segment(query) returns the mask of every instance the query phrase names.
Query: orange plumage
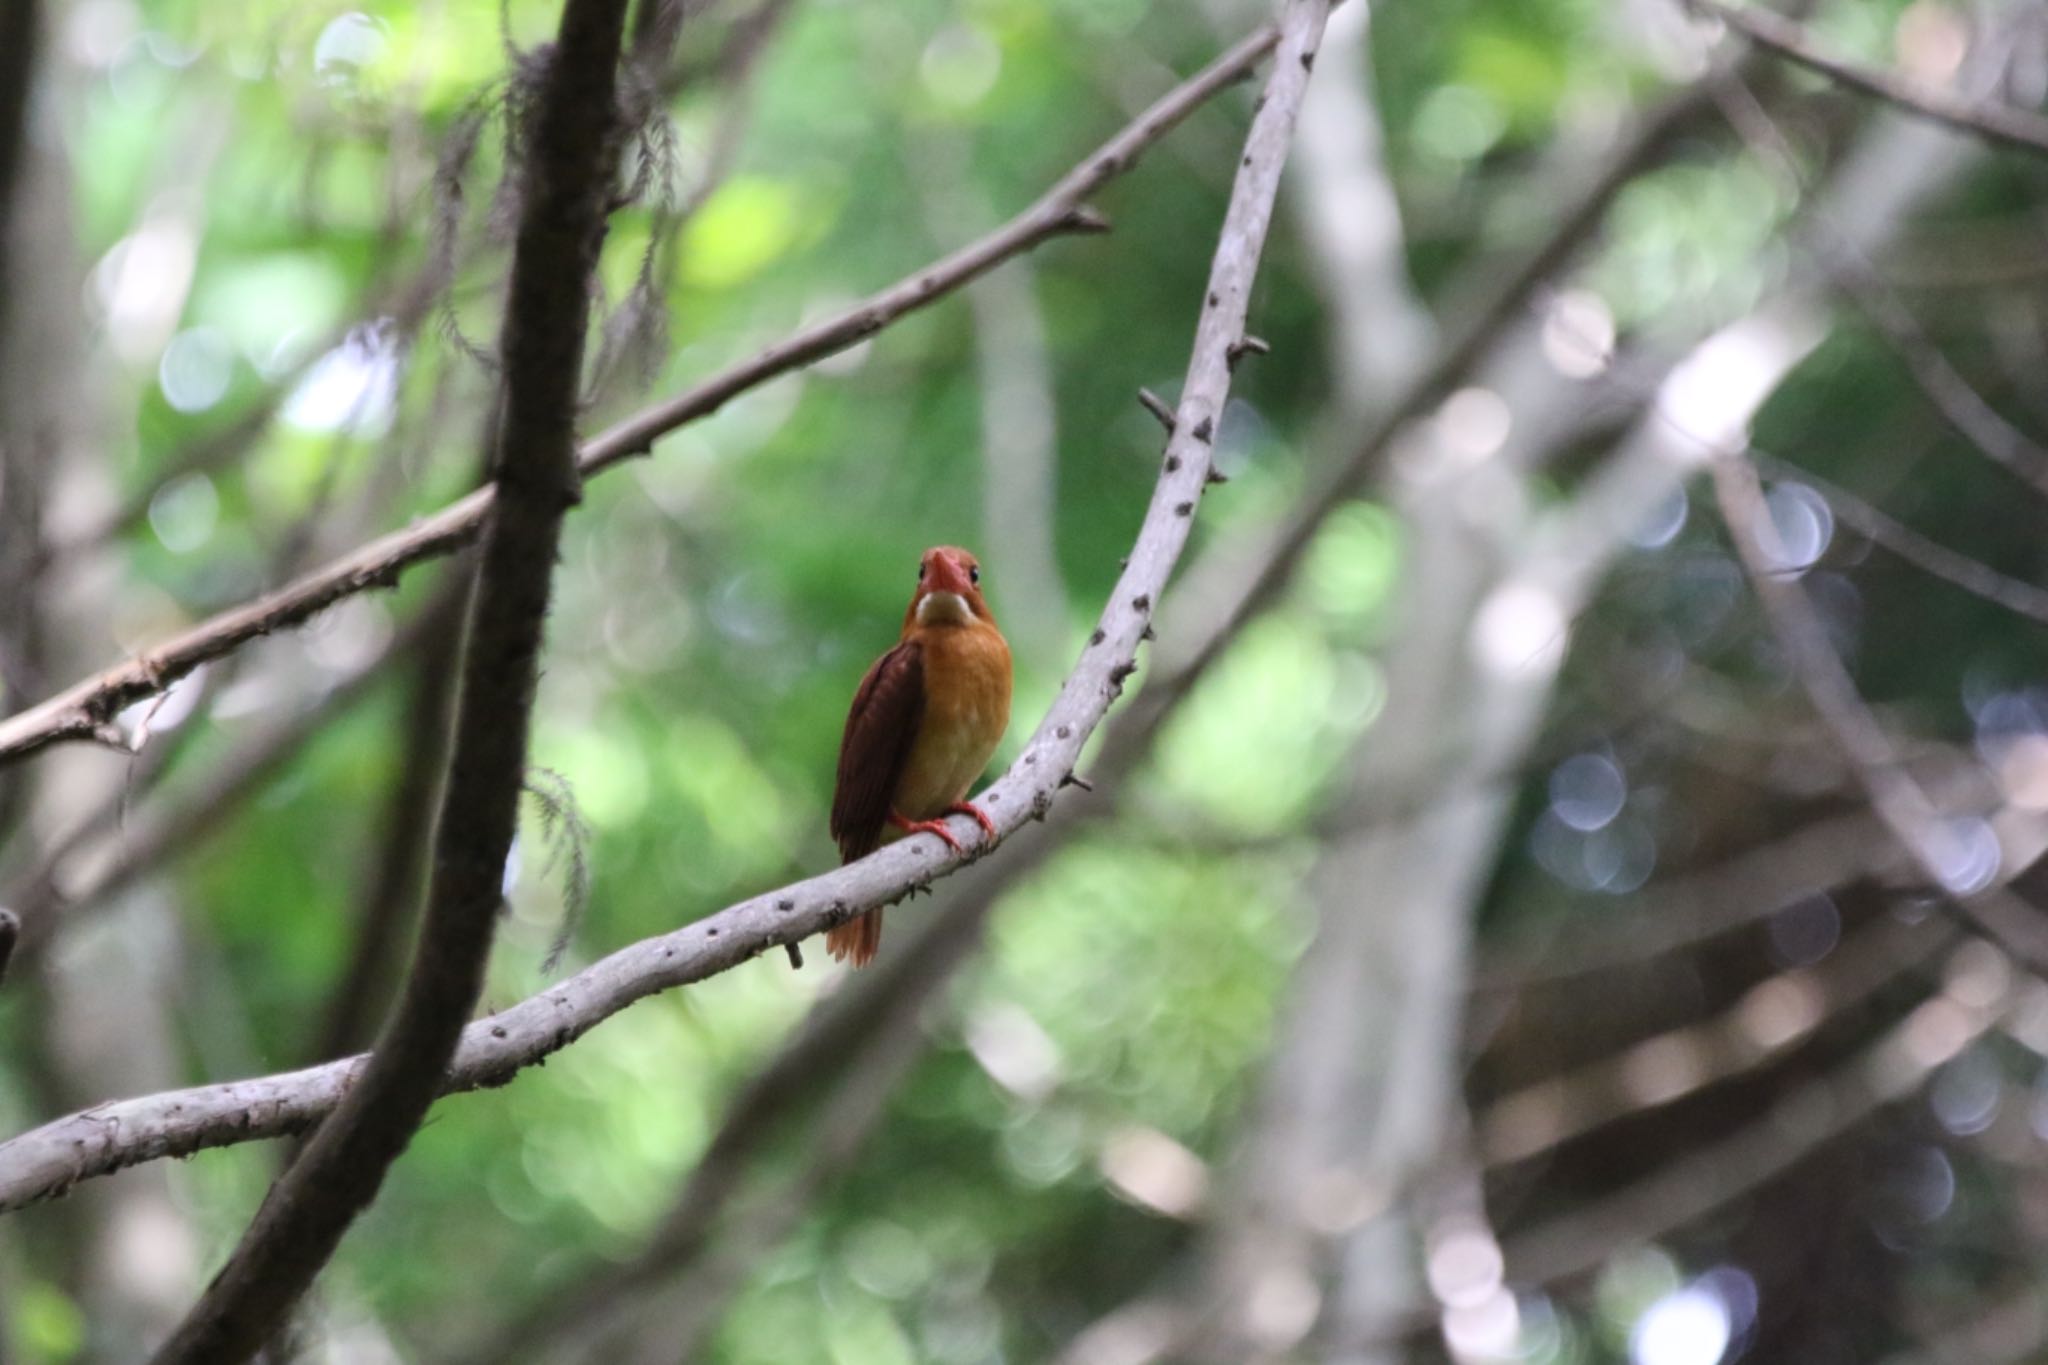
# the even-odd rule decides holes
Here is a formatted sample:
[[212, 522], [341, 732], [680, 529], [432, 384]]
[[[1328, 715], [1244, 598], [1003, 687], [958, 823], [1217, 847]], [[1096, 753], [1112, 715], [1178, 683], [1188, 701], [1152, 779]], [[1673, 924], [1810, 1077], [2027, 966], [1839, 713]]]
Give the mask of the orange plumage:
[[[882, 843], [915, 832], [933, 833], [957, 851], [961, 847], [942, 819], [947, 813], [969, 813], [991, 838], [995, 828], [984, 812], [963, 800], [1008, 727], [1012, 657], [979, 589], [979, 565], [971, 553], [952, 546], [926, 551], [898, 643], [869, 669], [857, 689], [842, 739], [830, 828], [845, 863], [863, 857]], [[879, 945], [883, 911], [878, 908], [827, 932], [827, 951], [860, 967], [873, 959]]]

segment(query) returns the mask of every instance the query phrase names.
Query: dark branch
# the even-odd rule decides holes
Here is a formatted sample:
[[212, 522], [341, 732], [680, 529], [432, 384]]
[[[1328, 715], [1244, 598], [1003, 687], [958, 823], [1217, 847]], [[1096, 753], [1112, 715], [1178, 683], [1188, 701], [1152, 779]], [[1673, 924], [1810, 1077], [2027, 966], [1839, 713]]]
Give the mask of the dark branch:
[[282, 1326], [422, 1122], [482, 987], [524, 777], [528, 728], [563, 517], [579, 495], [573, 432], [589, 299], [618, 124], [615, 86], [627, 0], [566, 0], [560, 30], [526, 130], [528, 191], [516, 238], [502, 349], [505, 360], [494, 476], [498, 492], [483, 535], [472, 597], [448, 781], [436, 838], [430, 896], [418, 948], [398, 1008], [356, 1083], [275, 1186], [227, 1263], [156, 1356], [156, 1365], [235, 1365], [249, 1358]]
[[460, 596], [451, 591], [426, 612], [427, 634], [414, 666], [400, 761], [401, 769], [384, 818], [374, 878], [365, 890], [348, 963], [332, 990], [308, 1058], [316, 1062], [347, 1055], [367, 1044], [386, 1000], [422, 891], [435, 809], [445, 768], [450, 703], [456, 674]]
[[1910, 312], [1871, 272], [1852, 260], [1835, 273], [1839, 283], [1896, 350], [1915, 383], [1949, 425], [1985, 457], [2002, 466], [2043, 494], [2048, 496], [2048, 451], [2000, 413], [1951, 361]]
[[[1935, 995], [1877, 1041], [1785, 1097], [1754, 1122], [1694, 1150], [1616, 1192], [1503, 1240], [1507, 1275], [1517, 1284], [1549, 1284], [1588, 1272], [1621, 1249], [1658, 1240], [1781, 1177], [1830, 1142], [1916, 1090], [1940, 1061], [1950, 1058], [1996, 1023], [2005, 994], [2001, 985], [1990, 1004], [1960, 992]], [[1925, 1040], [1938, 1037], [1938, 1053]]]

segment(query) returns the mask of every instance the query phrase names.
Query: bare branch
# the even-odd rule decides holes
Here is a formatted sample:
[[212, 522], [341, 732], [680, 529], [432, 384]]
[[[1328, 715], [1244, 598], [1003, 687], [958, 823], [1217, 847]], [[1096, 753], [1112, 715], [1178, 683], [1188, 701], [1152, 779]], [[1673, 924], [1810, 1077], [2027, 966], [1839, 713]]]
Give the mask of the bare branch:
[[[586, 478], [650, 450], [655, 439], [715, 412], [733, 398], [775, 377], [841, 351], [978, 277], [1004, 260], [1060, 235], [1103, 230], [1104, 220], [1085, 204], [1088, 197], [1133, 166], [1146, 150], [1217, 92], [1240, 80], [1272, 49], [1278, 34], [1271, 26], [1261, 28], [1159, 101], [1093, 153], [1032, 205], [997, 230], [835, 316], [810, 326], [670, 399], [623, 421], [583, 444], [578, 461]], [[412, 565], [449, 554], [474, 539], [496, 494], [486, 486], [401, 531], [388, 534], [250, 603], [218, 614], [136, 659], [87, 679], [44, 702], [0, 722], [0, 767], [56, 743], [89, 738], [122, 708], [158, 692], [204, 662], [223, 656], [256, 638], [300, 624], [335, 602], [369, 589], [390, 586]]]
[[1987, 458], [2002, 466], [2043, 494], [2048, 494], [2048, 451], [1997, 410], [1927, 334], [1913, 315], [1861, 261], [1846, 260], [1835, 273], [1835, 278], [1900, 356], [1914, 382], [1952, 428]]
[[1892, 72], [1869, 68], [1829, 56], [1814, 47], [1802, 26], [1758, 8], [1728, 4], [1721, 0], [1681, 0], [1687, 7], [1725, 23], [1754, 44], [1821, 75], [1846, 88], [1880, 99], [1902, 111], [1997, 144], [2039, 155], [2048, 155], [2048, 120], [2012, 105], [1997, 103], [1978, 104], [1923, 85]]
[[1143, 748], [1176, 701], [1210, 667], [1241, 626], [1279, 595], [1327, 517], [1374, 478], [1397, 436], [1448, 396], [1513, 325], [1520, 321], [1540, 288], [1577, 257], [1604, 220], [1607, 208], [1624, 186], [1662, 159], [1716, 109], [1716, 95], [1746, 69], [1740, 62], [1723, 65], [1655, 106], [1567, 202], [1552, 230], [1504, 270], [1497, 284], [1461, 323], [1450, 325], [1430, 362], [1386, 405], [1358, 445], [1303, 494], [1258, 556], [1254, 570], [1218, 587], [1218, 607], [1204, 607], [1211, 618], [1197, 628], [1198, 638], [1181, 640], [1164, 680], [1146, 688], [1108, 743]]
[[[1496, 951], [1474, 977], [1474, 991], [1496, 993], [1550, 985], [1633, 966], [1665, 954], [1682, 951], [1756, 923], [1782, 909], [1812, 887], [1832, 887], [1864, 875], [1890, 877], [1902, 870], [1903, 855], [1871, 847], [1885, 835], [1882, 825], [1864, 808], [1820, 818], [1706, 868], [1649, 883], [1642, 893], [1644, 906], [1655, 905], [1658, 913], [1628, 916], [1625, 928], [1603, 924], [1560, 935], [1540, 947], [1513, 947]], [[1950, 805], [1976, 814], [1981, 804], [1964, 805], [1959, 795]]]
[[[1179, 408], [1177, 428], [1130, 556], [1084, 650], [1036, 732], [1007, 772], [976, 799], [993, 818], [999, 842], [1052, 810], [1064, 780], [1120, 692], [1185, 544], [1211, 468], [1211, 444], [1195, 433], [1212, 429], [1230, 390], [1229, 347], [1244, 331], [1250, 288], [1266, 234], [1280, 172], [1326, 10], [1325, 0], [1292, 0], [1285, 23], [1285, 42], [1253, 124], [1219, 241]], [[668, 934], [630, 945], [532, 998], [468, 1026], [440, 1082], [443, 1094], [502, 1084], [640, 998], [723, 972], [774, 947], [792, 943], [907, 895], [983, 855], [983, 845], [956, 855], [929, 838], [889, 844], [864, 860], [740, 902]], [[366, 1063], [359, 1057], [295, 1072], [102, 1104], [0, 1144], [0, 1213], [51, 1198], [81, 1180], [164, 1157], [302, 1131], [334, 1110]], [[1267, 32], [1238, 48], [1139, 122], [1134, 151], [1165, 130], [1153, 125], [1199, 103], [1194, 87], [1231, 78], [1280, 38]]]
[[484, 529], [471, 603], [448, 781], [436, 835], [431, 892], [418, 948], [398, 1007], [358, 1081], [273, 1188], [228, 1262], [154, 1358], [156, 1365], [239, 1365], [281, 1327], [422, 1123], [480, 992], [502, 893], [503, 868], [514, 835], [552, 576], [565, 514], [579, 496], [573, 432], [590, 293], [618, 124], [615, 93], [627, 0], [567, 0], [527, 128], [528, 187], [516, 237], [502, 346], [504, 362], [494, 475], [498, 493]]

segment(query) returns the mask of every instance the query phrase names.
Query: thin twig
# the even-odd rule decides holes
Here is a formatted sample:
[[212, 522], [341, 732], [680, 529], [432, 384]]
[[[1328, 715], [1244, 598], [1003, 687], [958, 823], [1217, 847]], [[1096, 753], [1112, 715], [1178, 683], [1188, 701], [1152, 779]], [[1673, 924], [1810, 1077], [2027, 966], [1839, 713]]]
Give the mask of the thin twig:
[[1836, 280], [1897, 352], [1914, 382], [1950, 426], [1985, 457], [2002, 466], [2043, 494], [2048, 496], [2048, 450], [1997, 410], [1924, 330], [1916, 318], [1866, 265], [1851, 259], [1836, 271]]
[[1149, 388], [1140, 387], [1137, 396], [1140, 405], [1159, 422], [1165, 431], [1170, 434], [1174, 429], [1176, 419], [1173, 408]]
[[[715, 412], [743, 392], [865, 340], [898, 319], [956, 290], [1008, 258], [1061, 235], [1104, 230], [1106, 222], [1085, 204], [1088, 197], [1135, 165], [1144, 152], [1216, 93], [1241, 79], [1271, 50], [1278, 33], [1270, 25], [1257, 31], [1156, 103], [1072, 170], [1034, 204], [988, 235], [831, 318], [821, 321], [584, 442], [578, 454], [581, 471], [588, 478], [632, 456], [648, 453], [657, 438]], [[124, 707], [156, 693], [196, 667], [264, 635], [295, 626], [339, 601], [369, 589], [390, 586], [412, 565], [449, 554], [474, 539], [496, 494], [486, 486], [403, 530], [388, 534], [254, 601], [221, 613], [130, 661], [84, 681], [0, 723], [0, 766], [16, 762], [52, 744], [90, 738]]]
[[2048, 589], [2010, 576], [1927, 537], [1874, 506], [1804, 468], [1752, 450], [1756, 462], [1775, 477], [1800, 482], [1813, 488], [1828, 504], [1837, 520], [1916, 568], [1991, 603], [2037, 623], [2048, 624]]
[[[977, 799], [997, 825], [997, 843], [1053, 810], [1062, 781], [1117, 697], [1187, 539], [1209, 470], [1211, 447], [1193, 434], [1221, 414], [1229, 392], [1228, 344], [1243, 332], [1252, 278], [1270, 220], [1271, 205], [1325, 6], [1321, 0], [1292, 0], [1288, 45], [1254, 120], [1238, 185], [1221, 232], [1178, 416], [1183, 433], [1172, 440], [1131, 553], [1092, 636], [1038, 729], [1009, 770]], [[441, 1079], [443, 1094], [502, 1084], [638, 999], [726, 971], [773, 947], [801, 940], [925, 886], [971, 861], [926, 838], [893, 843], [861, 861], [741, 902], [673, 932], [638, 942], [513, 1007], [470, 1025]], [[301, 1131], [333, 1111], [364, 1065], [355, 1058], [290, 1073], [119, 1101], [63, 1118], [0, 1145], [0, 1213], [44, 1200], [83, 1180], [150, 1160]], [[1234, 77], [1249, 46], [1243, 44], [1168, 102], [1175, 118], [1200, 100], [1188, 91], [1204, 82]], [[1141, 119], [1138, 146], [1164, 131]], [[1252, 58], [1278, 40], [1269, 32], [1254, 40]]]
[[1890, 71], [1873, 69], [1830, 56], [1816, 49], [1802, 26], [1758, 8], [1728, 4], [1720, 0], [1679, 0], [1688, 8], [1721, 21], [1756, 45], [1821, 75], [1844, 87], [1879, 99], [1903, 111], [1990, 142], [2039, 155], [2048, 155], [2048, 120], [2015, 106], [1998, 103], [1978, 104], [1918, 83]]

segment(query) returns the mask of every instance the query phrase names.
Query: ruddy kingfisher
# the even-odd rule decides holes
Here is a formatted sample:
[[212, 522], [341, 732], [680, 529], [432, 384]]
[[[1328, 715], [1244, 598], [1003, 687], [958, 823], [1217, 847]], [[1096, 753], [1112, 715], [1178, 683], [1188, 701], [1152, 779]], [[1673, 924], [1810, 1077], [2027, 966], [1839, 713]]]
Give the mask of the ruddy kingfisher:
[[[943, 546], [925, 551], [897, 645], [872, 664], [857, 689], [842, 738], [829, 828], [846, 864], [863, 857], [883, 843], [918, 832], [934, 834], [957, 853], [962, 848], [942, 818], [955, 812], [972, 816], [991, 840], [997, 832], [987, 814], [964, 798], [983, 771], [1007, 727], [1013, 676], [1009, 648], [980, 592], [979, 562], [965, 549]], [[832, 956], [862, 967], [874, 958], [879, 945], [883, 911], [878, 908], [828, 931], [825, 944]]]

